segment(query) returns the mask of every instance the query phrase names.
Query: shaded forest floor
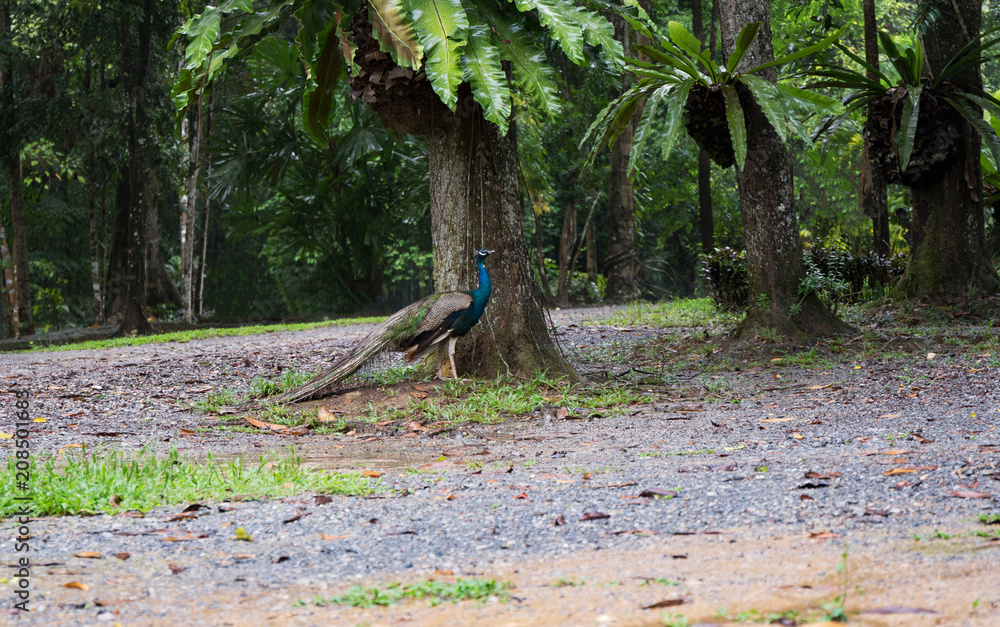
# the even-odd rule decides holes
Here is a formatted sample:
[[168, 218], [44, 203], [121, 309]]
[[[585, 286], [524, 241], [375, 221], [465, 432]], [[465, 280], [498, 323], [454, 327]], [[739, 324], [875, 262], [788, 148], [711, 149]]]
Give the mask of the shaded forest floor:
[[[0, 616], [12, 624], [278, 624], [673, 625], [782, 620], [784, 625], [817, 622], [844, 614], [852, 623], [878, 625], [1000, 625], [1000, 525], [992, 524], [1000, 510], [1000, 335], [988, 318], [957, 310], [873, 311], [854, 313], [859, 334], [800, 349], [770, 343], [732, 351], [721, 341], [733, 320], [650, 307], [552, 312], [557, 336], [567, 354], [593, 383], [589, 390], [571, 390], [548, 381], [447, 383], [398, 379], [392, 362], [337, 395], [304, 406], [301, 416], [256, 415], [273, 426], [257, 429], [225, 404], [261, 379], [317, 369], [372, 328], [362, 325], [92, 350], [0, 354], [0, 432], [11, 431], [16, 389], [30, 390], [34, 451], [70, 455], [82, 444], [89, 452], [177, 450], [191, 460], [295, 452], [311, 467], [365, 473], [371, 494], [317, 499], [314, 493], [258, 502], [237, 496], [184, 513], [185, 503], [151, 510], [35, 520], [31, 614], [16, 613], [12, 593], [0, 598]], [[513, 587], [482, 602], [432, 604], [415, 599], [386, 607], [360, 608], [332, 602], [355, 584], [380, 587], [472, 578], [509, 582]], [[14, 525], [6, 522], [4, 542], [13, 547]], [[11, 456], [12, 440], [0, 440], [2, 456]], [[238, 541], [236, 527], [252, 536]]]

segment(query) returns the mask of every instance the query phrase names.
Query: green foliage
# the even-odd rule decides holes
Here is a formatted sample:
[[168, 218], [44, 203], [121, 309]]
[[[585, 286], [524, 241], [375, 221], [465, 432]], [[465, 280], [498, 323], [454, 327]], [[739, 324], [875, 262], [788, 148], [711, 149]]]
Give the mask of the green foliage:
[[[895, 280], [902, 276], [905, 270], [905, 256], [898, 254], [885, 259], [872, 252], [852, 253], [836, 247], [807, 245], [803, 253], [803, 262], [808, 273], [798, 288], [801, 294], [815, 293], [836, 308], [836, 304], [842, 302], [853, 303], [878, 297]], [[720, 309], [726, 311], [737, 311], [745, 309], [749, 304], [747, 265], [744, 251], [738, 251], [728, 247], [716, 249], [710, 253], [702, 256], [702, 273], [713, 302]]]
[[[86, 450], [77, 455], [36, 455], [31, 462], [34, 515], [47, 516], [90, 514], [101, 512], [112, 514], [127, 510], [149, 511], [156, 506], [212, 500], [222, 500], [235, 495], [246, 495], [256, 498], [278, 498], [306, 492], [359, 495], [372, 492], [371, 483], [357, 473], [344, 474], [305, 468], [294, 451], [286, 457], [261, 458], [255, 463], [244, 458], [220, 462], [208, 454], [205, 460], [197, 461], [181, 455], [174, 449], [161, 459], [143, 449], [137, 455], [116, 451], [100, 454], [88, 454]], [[22, 504], [15, 500], [15, 457], [7, 459], [7, 471], [0, 479], [0, 518], [10, 516]]]
[[[526, 23], [535, 17], [572, 62], [583, 66], [587, 61], [583, 43], [601, 47], [604, 54], [615, 63], [621, 64], [621, 46], [613, 37], [613, 27], [606, 19], [575, 6], [568, 0], [516, 0], [512, 5], [503, 0], [376, 0], [368, 3], [373, 35], [398, 66], [423, 71], [436, 94], [449, 109], [456, 111], [458, 85], [467, 80], [476, 101], [483, 105], [485, 117], [506, 132], [509, 121], [511, 95], [507, 82], [502, 79], [501, 59], [510, 61], [522, 89], [553, 112], [557, 107], [550, 71], [543, 57], [544, 49], [526, 36]], [[293, 10], [299, 24], [297, 47], [310, 72], [303, 110], [305, 125], [313, 137], [321, 140], [323, 127], [330, 122], [331, 96], [345, 64], [356, 67], [348, 17], [356, 10], [357, 0], [272, 0], [266, 15], [257, 15], [248, 0], [228, 0], [189, 20], [178, 33], [187, 37], [184, 67], [172, 93], [180, 116], [231, 63], [251, 50], [262, 38], [287, 22]], [[231, 30], [219, 27], [222, 17], [234, 20]], [[529, 16], [512, 15], [514, 8]], [[337, 43], [344, 43], [345, 59]]]
[[[737, 167], [743, 169], [747, 151], [746, 126], [737, 86], [746, 89], [784, 140], [787, 136], [786, 124], [800, 130], [801, 125], [791, 121], [794, 101], [801, 100], [832, 110], [839, 108], [839, 103], [822, 95], [788, 87], [781, 89], [752, 74], [772, 67], [785, 66], [803, 57], [819, 52], [837, 40], [843, 32], [843, 28], [812, 45], [806, 46], [772, 61], [739, 73], [737, 68], [757, 35], [760, 22], [746, 24], [738, 36], [735, 48], [724, 67], [717, 64], [701, 42], [687, 31], [679, 22], [669, 21], [667, 34], [662, 33], [635, 0], [628, 0], [621, 14], [635, 30], [648, 38], [652, 45], [637, 45], [636, 49], [652, 61], [627, 58], [626, 64], [639, 78], [638, 84], [624, 93], [600, 113], [581, 142], [582, 147], [595, 137], [588, 163], [606, 146], [611, 147], [643, 103], [649, 104], [636, 130], [636, 147], [630, 157], [629, 172], [633, 171], [649, 133], [649, 126], [661, 100], [669, 106], [667, 132], [660, 140], [665, 155], [671, 151], [679, 132], [682, 107], [690, 100], [692, 90], [709, 95], [718, 92], [724, 102], [725, 122]], [[707, 149], [713, 142], [697, 130], [700, 126], [689, 119], [698, 112], [689, 107], [687, 127], [695, 141]], [[725, 156], [712, 154], [713, 158], [724, 167], [730, 164]]]
[[354, 585], [344, 594], [327, 598], [316, 597], [315, 602], [319, 605], [335, 604], [363, 608], [394, 605], [406, 599], [428, 599], [433, 606], [446, 601], [457, 602], [467, 600], [484, 601], [493, 597], [505, 602], [509, 597], [510, 584], [496, 581], [474, 578], [460, 579], [452, 583], [432, 580], [410, 584], [390, 583], [367, 587]]
[[[924, 51], [919, 37], [912, 37], [912, 46], [900, 46], [884, 31], [879, 31], [879, 42], [894, 71], [888, 72], [872, 66], [840, 42], [835, 44], [849, 59], [876, 75], [877, 79], [870, 79], [864, 72], [824, 62], [804, 74], [821, 78], [809, 85], [813, 88], [838, 88], [852, 91], [844, 100], [846, 108], [842, 113], [829, 117], [819, 129], [817, 135], [828, 131], [854, 112], [873, 103], [884, 102], [890, 115], [898, 115], [898, 121], [890, 124], [889, 148], [900, 172], [905, 172], [910, 162], [918, 129], [921, 95], [925, 93], [945, 103], [974, 126], [991, 152], [994, 165], [1000, 164], [1000, 135], [982, 116], [981, 109], [995, 116], [1000, 115], [1000, 101], [980, 88], [968, 85], [956, 86], [948, 80], [978, 59], [980, 55], [1000, 44], [1000, 37], [995, 37], [1000, 27], [994, 27], [981, 33], [959, 51], [933, 79], [924, 79]], [[896, 114], [896, 103], [902, 100], [902, 110]]]

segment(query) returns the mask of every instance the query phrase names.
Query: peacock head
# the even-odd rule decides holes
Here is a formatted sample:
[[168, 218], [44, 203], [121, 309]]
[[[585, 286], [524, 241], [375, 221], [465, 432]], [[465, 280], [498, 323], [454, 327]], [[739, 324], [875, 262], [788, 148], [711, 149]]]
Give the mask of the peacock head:
[[491, 254], [496, 251], [485, 249], [479, 249], [478, 251], [474, 251], [473, 256], [477, 263], [482, 262]]

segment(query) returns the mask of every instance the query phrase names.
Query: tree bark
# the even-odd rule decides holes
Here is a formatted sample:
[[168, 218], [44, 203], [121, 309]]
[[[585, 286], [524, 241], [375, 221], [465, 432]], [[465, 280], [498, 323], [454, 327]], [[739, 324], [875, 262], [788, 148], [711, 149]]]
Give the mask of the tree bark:
[[182, 124], [182, 141], [189, 146], [189, 165], [186, 191], [180, 198], [180, 240], [182, 304], [184, 320], [190, 324], [193, 320], [193, 280], [195, 237], [195, 216], [198, 198], [199, 175], [201, 168], [201, 97], [199, 96], [199, 105], [191, 110]]
[[[614, 303], [618, 303], [636, 299], [639, 295], [636, 272], [634, 191], [631, 180], [627, 174], [628, 162], [633, 143], [635, 128], [640, 115], [638, 110], [612, 147], [610, 154], [610, 173], [607, 212], [608, 228], [607, 251], [604, 264], [604, 272], [607, 282], [605, 300]], [[615, 36], [622, 44], [626, 57], [631, 54], [630, 37], [631, 31], [627, 22], [616, 14], [612, 20], [615, 27]], [[622, 73], [622, 92], [631, 87], [631, 74]]]
[[101, 238], [101, 232], [98, 211], [95, 177], [97, 173], [92, 157], [88, 162], [88, 181], [89, 233], [91, 264], [91, 274], [95, 324], [100, 325], [104, 324], [105, 319], [104, 312], [104, 294], [102, 290], [102, 268], [101, 259], [104, 247]]
[[16, 155], [5, 158], [5, 163], [10, 195], [11, 228], [13, 241], [13, 260], [19, 320], [24, 334], [31, 335], [36, 331], [32, 314], [32, 307], [31, 288], [28, 255], [27, 230], [25, 222], [22, 189], [21, 166], [20, 158]]
[[[870, 159], [872, 127], [874, 123], [873, 107], [870, 104], [864, 130], [864, 139], [861, 168], [860, 203], [863, 214], [871, 217], [873, 228], [873, 249], [878, 255], [886, 256], [890, 255], [890, 241], [887, 187], [886, 181], [881, 168], [874, 167]], [[876, 14], [874, 0], [863, 0], [865, 55], [865, 61], [876, 69], [879, 65], [879, 55]], [[872, 80], [878, 80], [876, 73], [868, 69], [867, 77]]]
[[124, 309], [122, 321], [116, 335], [123, 336], [153, 333], [145, 308], [145, 241], [148, 195], [148, 174], [149, 170], [148, 147], [150, 140], [148, 129], [150, 124], [147, 112], [146, 83], [150, 52], [153, 0], [144, 0], [142, 14], [137, 24], [137, 35], [135, 39], [138, 49], [133, 52], [132, 19], [123, 18], [121, 22], [122, 80], [125, 102], [126, 128], [128, 155], [128, 204], [126, 228], [124, 287]]
[[0, 292], [0, 311], [2, 318], [4, 330], [0, 337], [10, 336], [16, 338], [20, 337], [19, 315], [16, 292], [16, 286], [13, 268], [13, 263], [7, 241], [6, 229], [0, 219], [0, 260], [3, 266], [3, 288]]
[[[714, 237], [714, 221], [711, 190], [711, 159], [707, 151], [699, 148], [698, 155], [698, 195], [699, 217], [699, 229], [703, 253], [707, 253], [715, 248]], [[705, 31], [702, 18], [702, 0], [692, 0], [692, 19], [693, 35], [701, 42], [705, 43]], [[714, 56], [714, 50], [709, 52]]]
[[[196, 280], [194, 299], [194, 308], [200, 318], [204, 312], [204, 287], [208, 246], [208, 236], [210, 209], [211, 202], [207, 192], [202, 197], [202, 208], [200, 226], [201, 245], [196, 273]], [[203, 113], [201, 121], [204, 125], [203, 142], [207, 142], [211, 134], [212, 112], [212, 99], [210, 95], [208, 111]], [[206, 182], [211, 180], [212, 166], [211, 159], [205, 158], [205, 165], [206, 170], [204, 178]]]
[[[747, 156], [744, 169], [736, 174], [747, 253], [750, 306], [747, 316], [734, 331], [733, 338], [742, 342], [759, 337], [758, 330], [765, 327], [776, 329], [783, 337], [802, 340], [811, 335], [828, 335], [847, 331], [849, 327], [833, 316], [814, 293], [801, 297], [797, 290], [805, 274], [795, 209], [791, 163], [785, 145], [747, 89], [737, 85], [747, 125]], [[732, 50], [737, 36], [744, 25], [754, 21], [762, 21], [758, 36], [740, 65], [744, 68], [752, 68], [774, 59], [767, 0], [726, 0], [720, 10], [722, 38], [725, 50]], [[777, 75], [773, 68], [757, 74], [773, 82]]]
[[460, 373], [489, 376], [506, 373], [525, 375], [545, 370], [579, 379], [579, 375], [562, 358], [547, 331], [543, 315], [541, 293], [532, 276], [531, 262], [523, 228], [515, 125], [503, 136], [496, 125], [487, 121], [466, 84], [460, 87], [455, 114], [442, 104], [425, 78], [412, 77], [387, 87], [380, 79], [395, 67], [372, 38], [366, 10], [360, 10], [353, 20], [353, 38], [359, 49], [356, 58], [364, 61], [360, 73], [352, 79], [353, 93], [371, 105], [391, 131], [426, 135], [431, 207], [435, 288], [438, 292], [468, 289], [474, 276], [470, 253], [476, 248], [489, 248], [496, 251], [486, 262], [494, 285], [491, 300], [480, 323], [459, 343], [455, 361]]
[[597, 287], [599, 280], [598, 273], [599, 275], [596, 247], [596, 237], [595, 233], [594, 220], [592, 219], [587, 222], [585, 234], [586, 242], [586, 266], [589, 282]]
[[[961, 121], [961, 146], [937, 180], [922, 185], [911, 192], [913, 215], [911, 251], [906, 273], [896, 292], [944, 303], [978, 293], [993, 293], [1000, 289], [1000, 280], [986, 253], [980, 160], [981, 139], [964, 117]], [[924, 38], [925, 70], [936, 76], [960, 49], [979, 34], [982, 20], [982, 0], [935, 0], [931, 9], [939, 12], [939, 18], [930, 23]], [[974, 90], [983, 88], [978, 62], [953, 76], [950, 82], [960, 89]]]

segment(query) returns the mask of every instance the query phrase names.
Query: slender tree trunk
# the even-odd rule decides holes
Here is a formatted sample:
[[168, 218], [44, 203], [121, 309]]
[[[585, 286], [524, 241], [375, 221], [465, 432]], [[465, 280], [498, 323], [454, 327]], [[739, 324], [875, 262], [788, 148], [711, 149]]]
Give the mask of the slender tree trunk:
[[146, 303], [148, 307], [154, 307], [162, 303], [166, 303], [176, 308], [181, 306], [181, 294], [171, 279], [163, 261], [160, 249], [159, 227], [157, 194], [148, 191], [150, 200], [147, 204], [146, 233], [146, 254], [145, 258], [146, 276]]
[[[637, 110], [631, 123], [627, 125], [611, 149], [610, 156], [610, 176], [608, 192], [607, 218], [608, 237], [604, 269], [607, 285], [605, 299], [610, 302], [617, 303], [633, 300], [639, 296], [636, 272], [634, 190], [627, 172], [628, 162], [633, 143], [635, 128], [640, 115]], [[612, 20], [615, 27], [615, 37], [622, 43], [626, 56], [631, 54], [630, 36], [631, 30], [627, 22], [616, 14]], [[629, 89], [632, 82], [631, 75], [624, 73], [622, 77], [622, 91]]]
[[4, 331], [0, 336], [10, 336], [16, 338], [20, 338], [20, 327], [16, 285], [13, 267], [13, 262], [8, 245], [6, 230], [2, 220], [0, 220], [0, 260], [3, 266], [3, 283], [2, 298], [0, 298], [0, 312], [2, 312]]
[[[711, 189], [711, 159], [706, 150], [698, 148], [698, 185], [699, 229], [701, 240], [702, 252], [707, 253], [715, 248], [714, 237], [714, 222]], [[705, 42], [705, 33], [702, 16], [702, 0], [692, 0], [692, 23], [694, 36], [700, 41]], [[715, 51], [709, 50], [714, 55]]]
[[[202, 197], [202, 208], [200, 225], [201, 246], [196, 273], [197, 281], [195, 287], [195, 301], [197, 316], [202, 317], [204, 310], [204, 287], [208, 246], [209, 219], [211, 202], [208, 194], [204, 193]], [[211, 135], [212, 113], [212, 95], [210, 95], [208, 110], [204, 112], [202, 119], [204, 129], [202, 141], [207, 143]], [[211, 181], [212, 165], [211, 159], [205, 158], [205, 171], [204, 181]]]
[[[903, 293], [943, 302], [981, 292], [992, 293], [1000, 289], [1000, 280], [986, 253], [980, 160], [981, 139], [964, 117], [961, 121], [960, 148], [938, 179], [910, 191], [913, 209], [912, 244], [906, 274], [899, 287]], [[982, 20], [982, 0], [932, 0], [929, 7], [940, 16], [930, 23], [924, 37], [926, 69], [936, 76], [960, 49], [979, 34]], [[950, 81], [960, 89], [972, 91], [983, 88], [978, 63], [971, 63], [967, 69], [954, 75]]]
[[[864, 129], [864, 140], [861, 169], [860, 201], [862, 212], [871, 217], [873, 226], [873, 250], [879, 255], [888, 256], [890, 244], [887, 185], [881, 168], [873, 167], [870, 158], [872, 126], [874, 122], [873, 107], [869, 105], [869, 110]], [[863, 0], [865, 51], [865, 60], [876, 69], [879, 65], [879, 54], [876, 16], [874, 0]], [[878, 80], [876, 73], [868, 69], [867, 77], [872, 80]]]
[[[148, 134], [149, 122], [146, 99], [146, 83], [150, 52], [153, 0], [144, 0], [143, 12], [137, 24], [137, 36], [134, 42], [131, 27], [133, 20], [123, 18], [121, 23], [122, 73], [125, 103], [128, 156], [128, 208], [127, 217], [124, 283], [124, 309], [122, 322], [117, 334], [122, 336], [152, 333], [152, 329], [145, 310], [145, 241], [148, 195], [148, 176], [149, 170], [148, 149], [149, 139]], [[133, 51], [133, 42], [139, 48]]]
[[545, 263], [543, 236], [543, 231], [541, 223], [541, 216], [532, 208], [532, 213], [534, 220], [534, 238], [536, 261], [539, 274], [539, 279], [546, 303], [554, 303], [554, 298], [552, 293]]
[[185, 321], [190, 323], [193, 319], [193, 259], [195, 243], [195, 215], [198, 197], [198, 187], [201, 164], [200, 154], [201, 150], [200, 106], [189, 113], [188, 118], [182, 124], [182, 141], [189, 146], [189, 166], [186, 192], [181, 198], [180, 221], [181, 282], [182, 302]]
[[372, 105], [390, 131], [427, 135], [435, 287], [438, 292], [468, 288], [473, 277], [471, 251], [482, 246], [496, 251], [487, 262], [493, 281], [493, 294], [480, 323], [458, 345], [456, 362], [460, 373], [490, 376], [508, 372], [523, 375], [544, 370], [580, 378], [559, 353], [549, 335], [542, 312], [542, 294], [532, 276], [531, 262], [523, 227], [524, 217], [520, 200], [516, 128], [512, 121], [508, 134], [501, 135], [498, 126], [487, 121], [466, 84], [459, 87], [456, 113], [448, 111], [423, 77], [396, 82], [388, 91], [380, 77], [395, 67], [371, 36], [366, 9], [355, 14], [352, 32], [363, 66], [351, 84], [362, 99]]
[[[753, 340], [760, 327], [776, 328], [782, 336], [805, 339], [803, 335], [826, 335], [846, 331], [849, 327], [833, 316], [815, 295], [799, 296], [798, 287], [805, 275], [794, 200], [791, 162], [785, 145], [747, 89], [739, 84], [738, 89], [747, 125], [747, 156], [744, 169], [736, 174], [747, 252], [750, 304], [748, 315], [734, 332], [734, 340]], [[769, 20], [769, 8], [767, 0], [726, 0], [720, 10], [722, 36], [725, 50], [732, 50], [736, 37], [744, 25], [753, 21], [762, 21], [758, 36], [740, 65], [744, 68], [756, 67], [773, 59], [772, 36]], [[777, 75], [773, 69], [758, 74], [774, 83]]]
[[95, 177], [97, 173], [93, 159], [88, 159], [89, 165], [88, 170], [89, 174], [87, 186], [88, 190], [89, 224], [89, 231], [91, 266], [92, 290], [94, 302], [94, 312], [95, 324], [100, 325], [104, 324], [104, 303], [102, 287], [102, 260], [104, 247], [101, 238], [100, 220], [99, 220]]
[[5, 163], [10, 193], [11, 226], [13, 241], [13, 260], [19, 318], [23, 333], [30, 336], [36, 332], [32, 314], [32, 304], [28, 255], [27, 230], [25, 222], [22, 192], [21, 163], [19, 156], [5, 158]]
[[577, 233], [577, 203], [575, 197], [566, 208], [560, 237], [559, 254], [559, 275], [558, 280], [557, 303], [562, 307], [569, 306], [569, 292], [575, 268], [570, 265]]
[[598, 262], [596, 248], [596, 237], [595, 233], [594, 220], [592, 219], [587, 222], [585, 233], [586, 243], [586, 266], [588, 277], [588, 281], [596, 287], [599, 282], [599, 277]]

